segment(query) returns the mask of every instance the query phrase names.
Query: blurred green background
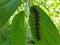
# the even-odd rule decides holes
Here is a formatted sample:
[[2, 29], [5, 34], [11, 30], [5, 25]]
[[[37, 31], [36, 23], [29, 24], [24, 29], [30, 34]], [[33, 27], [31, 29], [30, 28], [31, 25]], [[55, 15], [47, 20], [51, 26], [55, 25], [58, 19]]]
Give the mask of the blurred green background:
[[[20, 11], [24, 10], [25, 7], [25, 10], [28, 14], [29, 12], [28, 6], [32, 5], [33, 4], [37, 5], [42, 7], [43, 9], [49, 16], [53, 21], [57, 28], [60, 34], [60, 0], [22, 0], [21, 6], [19, 6], [13, 15], [12, 17], [11, 15], [11, 17], [7, 23], [1, 28], [0, 29], [0, 45], [10, 45], [11, 43], [10, 37], [9, 34], [9, 28], [12, 20], [15, 15]], [[30, 35], [29, 33], [28, 35]], [[25, 5], [26, 4], [28, 5]], [[26, 10], [26, 8], [27, 8], [27, 9]]]

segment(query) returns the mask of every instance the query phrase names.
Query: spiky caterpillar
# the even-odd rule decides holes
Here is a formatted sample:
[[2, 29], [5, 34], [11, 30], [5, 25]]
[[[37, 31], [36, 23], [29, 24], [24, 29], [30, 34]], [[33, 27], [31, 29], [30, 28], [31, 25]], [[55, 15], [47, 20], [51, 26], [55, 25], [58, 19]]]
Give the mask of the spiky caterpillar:
[[35, 27], [35, 35], [37, 40], [38, 40], [42, 39], [40, 37], [40, 31], [39, 24], [40, 26], [39, 21], [40, 20], [39, 17], [40, 19], [39, 12], [35, 6], [32, 6], [30, 9], [31, 16], [33, 12], [33, 16], [35, 24], [34, 23]]

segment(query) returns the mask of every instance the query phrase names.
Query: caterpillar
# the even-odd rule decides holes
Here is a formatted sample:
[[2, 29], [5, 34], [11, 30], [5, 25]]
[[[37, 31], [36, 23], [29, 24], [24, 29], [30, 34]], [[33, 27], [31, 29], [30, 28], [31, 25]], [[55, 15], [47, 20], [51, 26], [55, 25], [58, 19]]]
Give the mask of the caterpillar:
[[38, 40], [42, 39], [40, 37], [40, 31], [39, 24], [40, 26], [39, 21], [40, 20], [39, 17], [40, 19], [39, 12], [35, 6], [32, 6], [30, 9], [30, 13], [32, 14], [33, 12], [33, 16], [35, 17], [32, 17], [36, 20], [34, 20], [35, 24], [34, 23], [35, 27], [35, 32], [36, 34], [35, 33], [37, 40]]

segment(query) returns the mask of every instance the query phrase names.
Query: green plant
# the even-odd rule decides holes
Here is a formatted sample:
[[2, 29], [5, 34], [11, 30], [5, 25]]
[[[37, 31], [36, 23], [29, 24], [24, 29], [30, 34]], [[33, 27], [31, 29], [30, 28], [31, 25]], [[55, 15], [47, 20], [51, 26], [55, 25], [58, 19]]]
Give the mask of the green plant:
[[[2, 29], [8, 21], [10, 26], [9, 29], [10, 29], [9, 32], [10, 34], [9, 35], [10, 37], [9, 38], [11, 42], [11, 45], [25, 45], [26, 37], [26, 32], [27, 30], [26, 29], [27, 25], [29, 26], [31, 31], [33, 41], [32, 39], [31, 43], [32, 42], [37, 45], [60, 45], [59, 41], [60, 43], [60, 36], [57, 29], [55, 25], [50, 18], [45, 12], [44, 10], [43, 12], [43, 8], [42, 10], [39, 3], [37, 5], [37, 3], [39, 0], [38, 1], [34, 0], [36, 1], [32, 0], [34, 1], [30, 0], [32, 1], [26, 0], [0, 0], [0, 29]], [[39, 21], [40, 26], [39, 24], [40, 30], [39, 28], [40, 33], [39, 31], [40, 37], [42, 39], [38, 40], [37, 41], [35, 27], [34, 22], [35, 24], [34, 17], [34, 11], [32, 10], [30, 11], [29, 9], [31, 8], [31, 4], [35, 5], [36, 3], [37, 7], [36, 5], [35, 7], [39, 13], [38, 15], [42, 17], [39, 17], [40, 20]], [[26, 15], [29, 19], [28, 20], [28, 21], [26, 21], [25, 21]], [[2, 44], [0, 45], [4, 45], [5, 44], [5, 45], [9, 45], [5, 43], [8, 42], [7, 41], [3, 44]], [[2, 40], [4, 40], [8, 37], [4, 38], [4, 36], [5, 36], [4, 34]], [[14, 15], [14, 12], [17, 11], [18, 13]], [[29, 21], [29, 22], [26, 26], [25, 24], [26, 23], [24, 22], [28, 22]], [[0, 40], [0, 44], [1, 42], [3, 43], [3, 41]], [[11, 20], [10, 17], [11, 17], [14, 19]], [[9, 18], [12, 22], [12, 24], [9, 20]], [[18, 10], [21, 9], [22, 9], [23, 10]], [[38, 5], [39, 5], [39, 6], [38, 7]], [[24, 8], [24, 6], [25, 6], [25, 7]], [[21, 8], [21, 7], [22, 7], [23, 8]], [[18, 9], [17, 10], [17, 8], [18, 8]], [[36, 15], [37, 15], [37, 14], [36, 13]], [[27, 15], [28, 15], [29, 16], [27, 16]], [[14, 16], [15, 17], [13, 17], [13, 16]], [[11, 24], [10, 25], [10, 23], [11, 23]], [[28, 25], [28, 24], [29, 24], [30, 25]], [[8, 26], [7, 25], [7, 27], [8, 27]], [[1, 34], [2, 34], [2, 33], [1, 32]], [[7, 36], [8, 36], [8, 35], [7, 34]]]
[[[58, 30], [56, 28], [53, 22], [52, 21], [49, 16], [40, 7], [36, 6], [33, 7], [35, 8], [33, 12], [33, 9], [30, 10], [31, 11], [31, 14], [29, 17], [31, 19], [29, 20], [30, 26], [31, 27], [32, 36], [33, 36], [34, 41], [35, 41], [36, 45], [60, 45], [59, 41], [60, 42], [60, 36], [59, 36]], [[36, 22], [35, 21], [37, 20], [35, 19], [36, 18], [35, 16], [37, 15], [39, 15], [39, 20], [38, 21], [39, 21], [39, 24], [37, 24], [37, 25], [40, 25], [38, 26], [39, 29], [37, 29], [37, 30], [40, 30], [40, 32], [37, 33], [40, 34], [40, 40], [37, 40], [36, 35], [38, 35], [36, 34], [36, 29], [35, 29], [36, 28]], [[34, 11], [36, 11], [34, 15]], [[38, 12], [38, 14], [36, 14], [36, 12]], [[36, 10], [35, 9], [36, 9]]]

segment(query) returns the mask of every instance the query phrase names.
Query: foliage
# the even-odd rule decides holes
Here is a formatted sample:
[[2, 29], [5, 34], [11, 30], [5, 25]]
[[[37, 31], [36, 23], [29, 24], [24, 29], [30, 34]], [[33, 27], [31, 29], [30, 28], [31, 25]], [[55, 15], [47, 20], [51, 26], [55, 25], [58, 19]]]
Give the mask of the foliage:
[[[31, 24], [32, 26], [29, 26], [29, 24], [28, 21], [32, 21], [33, 20], [33, 18], [31, 18], [31, 12], [30, 12], [30, 8], [32, 5], [37, 5], [38, 7], [42, 9], [42, 11], [39, 9], [38, 10], [41, 11], [40, 13], [41, 13], [41, 15], [45, 15], [41, 17], [41, 19], [42, 21], [41, 21], [41, 27], [42, 29], [41, 29], [42, 40], [41, 40], [42, 43], [40, 43], [41, 44], [44, 43], [45, 40], [46, 40], [46, 43], [45, 43], [46, 45], [56, 45], [57, 44], [57, 45], [60, 45], [59, 42], [60, 42], [60, 37], [58, 32], [57, 29], [60, 30], [60, 24], [59, 23], [60, 23], [60, 1], [59, 0], [0, 0], [0, 45], [25, 45], [25, 37], [26, 35], [28, 36], [29, 35], [30, 38], [31, 35], [33, 36], [31, 38], [33, 37], [35, 38], [34, 35], [32, 33], [29, 35], [30, 32], [28, 32], [30, 30], [31, 31], [32, 28], [33, 28], [33, 24]], [[30, 44], [32, 39], [28, 38], [29, 41], [30, 41]], [[28, 17], [28, 20], [25, 20], [26, 17]], [[26, 27], [28, 27], [29, 29], [26, 30]], [[50, 27], [48, 27], [50, 23], [51, 24]], [[53, 22], [51, 21], [52, 18]], [[28, 32], [28, 34], [25, 33]], [[29, 45], [29, 44], [26, 44], [26, 45]], [[47, 16], [47, 14], [49, 15]], [[31, 18], [31, 20], [29, 18]], [[57, 42], [55, 43], [55, 41]], [[39, 43], [37, 43], [39, 45]], [[47, 12], [45, 13], [45, 12]], [[45, 20], [47, 20], [45, 21]], [[50, 21], [48, 22], [48, 21]], [[53, 22], [55, 22], [53, 23]], [[54, 24], [56, 24], [54, 25]], [[57, 26], [55, 27], [55, 26]], [[57, 29], [56, 28], [57, 27]], [[25, 32], [25, 31], [27, 31]], [[48, 33], [48, 32], [50, 32]], [[57, 38], [59, 38], [57, 39]], [[54, 40], [54, 39], [56, 39]], [[21, 41], [22, 40], [22, 42]], [[36, 40], [35, 41], [36, 42]], [[51, 41], [52, 40], [52, 42]], [[44, 10], [44, 11], [43, 10]], [[46, 13], [47, 13], [47, 14]], [[26, 24], [25, 23], [26, 23]], [[6, 28], [7, 27], [7, 28]], [[47, 27], [48, 27], [48, 28]], [[34, 29], [33, 29], [34, 30]], [[51, 29], [51, 30], [50, 30]], [[27, 30], [28, 30], [28, 31]], [[21, 32], [22, 31], [22, 32]], [[53, 33], [54, 32], [54, 33]], [[25, 35], [26, 34], [26, 35]], [[55, 36], [56, 35], [56, 36]], [[54, 38], [54, 39], [53, 39]], [[29, 40], [30, 39], [30, 40]], [[34, 40], [34, 39], [33, 39]], [[46, 40], [47, 39], [47, 40]], [[53, 42], [53, 43], [52, 42]], [[51, 43], [52, 43], [52, 44]], [[58, 43], [58, 44], [57, 44]]]
[[[37, 30], [38, 34], [40, 34], [40, 37], [41, 39], [39, 40], [36, 39], [36, 35], [39, 37], [36, 33], [36, 29], [35, 28], [36, 25], [38, 25], [38, 24], [35, 23], [35, 21], [36, 19], [35, 19], [36, 17], [35, 17], [36, 14], [34, 14], [33, 9], [31, 9], [31, 15], [30, 15], [30, 20], [29, 20], [29, 23], [31, 28], [32, 36], [33, 36], [34, 41], [35, 41], [36, 45], [60, 45], [59, 43], [60, 43], [60, 37], [59, 34], [54, 24], [53, 24], [52, 20], [49, 17], [40, 7], [37, 6], [34, 6], [36, 8], [34, 11], [36, 10], [36, 11], [40, 12], [37, 15], [39, 15], [39, 18], [40, 20], [39, 20], [39, 25]], [[40, 30], [40, 32], [38, 32], [38, 30]], [[36, 9], [37, 9], [37, 10]]]

